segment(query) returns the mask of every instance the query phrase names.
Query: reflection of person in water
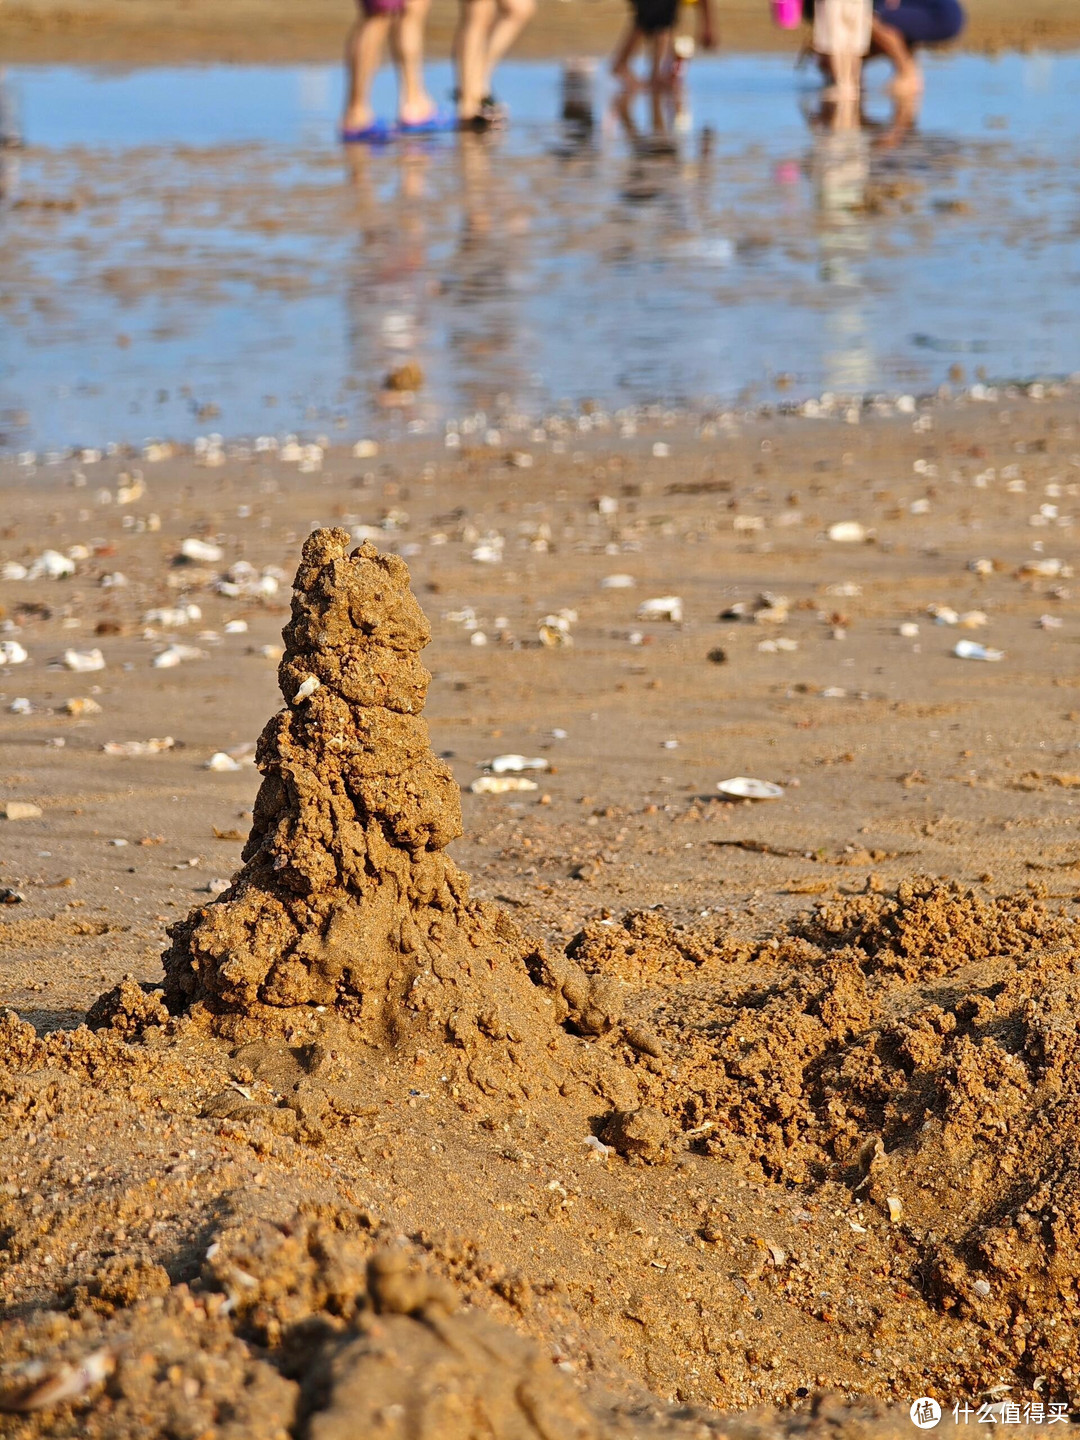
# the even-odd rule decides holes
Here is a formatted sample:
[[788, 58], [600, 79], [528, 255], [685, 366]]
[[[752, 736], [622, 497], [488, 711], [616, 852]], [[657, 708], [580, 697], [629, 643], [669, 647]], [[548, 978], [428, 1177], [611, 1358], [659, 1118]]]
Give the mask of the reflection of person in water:
[[528, 258], [522, 252], [528, 230], [528, 211], [517, 207], [513, 187], [505, 173], [492, 173], [501, 159], [481, 136], [463, 134], [458, 147], [461, 212], [459, 242], [441, 284], [441, 293], [451, 307], [446, 344], [453, 357], [452, 368], [457, 403], [490, 411], [500, 395], [509, 395], [521, 404], [529, 382], [528, 358], [532, 348], [522, 336], [518, 305]]
[[374, 387], [382, 403], [398, 400], [397, 393], [377, 390], [386, 374], [411, 361], [426, 371], [430, 297], [429, 226], [431, 199], [427, 191], [432, 154], [426, 144], [415, 142], [374, 154], [369, 146], [350, 146], [347, 153], [355, 201], [357, 236], [355, 261], [346, 292], [347, 341], [351, 359], [352, 385], [369, 394]]

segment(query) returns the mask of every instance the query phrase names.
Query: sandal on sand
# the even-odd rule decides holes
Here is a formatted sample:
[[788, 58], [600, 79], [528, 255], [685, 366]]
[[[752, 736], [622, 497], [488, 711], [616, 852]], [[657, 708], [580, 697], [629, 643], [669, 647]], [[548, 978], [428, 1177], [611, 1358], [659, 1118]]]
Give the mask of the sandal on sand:
[[342, 129], [339, 136], [343, 144], [379, 144], [388, 142], [392, 137], [392, 130], [384, 121], [376, 120], [365, 126], [352, 129]]

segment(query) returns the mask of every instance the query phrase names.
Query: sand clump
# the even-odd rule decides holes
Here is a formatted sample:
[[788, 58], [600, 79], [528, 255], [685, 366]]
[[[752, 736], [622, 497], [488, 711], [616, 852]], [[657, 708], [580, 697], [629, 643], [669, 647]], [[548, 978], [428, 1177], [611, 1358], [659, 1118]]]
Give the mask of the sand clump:
[[[640, 1077], [658, 1106], [705, 1153], [782, 1185], [813, 1190], [838, 1183], [901, 1224], [928, 1299], [947, 1314], [973, 1318], [990, 1333], [971, 1379], [983, 1380], [994, 1364], [1015, 1366], [1030, 1380], [1043, 1376], [1075, 1405], [1080, 1393], [1078, 1205], [1075, 1155], [1080, 1137], [1080, 925], [1030, 893], [986, 900], [956, 884], [915, 879], [892, 896], [868, 893], [822, 904], [758, 947], [720, 944], [708, 969], [730, 968], [717, 982], [655, 991], [649, 1022], [679, 1066], [676, 1073]], [[656, 930], [649, 969], [662, 971], [684, 951], [684, 938]], [[618, 1141], [620, 1120], [604, 1136]]]
[[262, 780], [240, 871], [225, 894], [170, 929], [172, 944], [165, 956], [165, 1002], [174, 1014], [201, 1006], [222, 1033], [250, 1036], [307, 1024], [326, 1008], [351, 1022], [354, 1038], [376, 1046], [449, 1042], [467, 1055], [472, 1081], [497, 1087], [561, 1083], [570, 1057], [548, 1054], [549, 1039], [566, 1020], [588, 1034], [611, 1028], [612, 985], [590, 980], [565, 958], [544, 956], [496, 908], [470, 901], [467, 879], [444, 851], [462, 830], [459, 789], [448, 766], [434, 756], [421, 713], [430, 678], [418, 656], [431, 637], [427, 621], [410, 590], [406, 563], [367, 544], [350, 554], [347, 532], [322, 529], [307, 540], [298, 572], [279, 676], [286, 705], [265, 727], [256, 749]]

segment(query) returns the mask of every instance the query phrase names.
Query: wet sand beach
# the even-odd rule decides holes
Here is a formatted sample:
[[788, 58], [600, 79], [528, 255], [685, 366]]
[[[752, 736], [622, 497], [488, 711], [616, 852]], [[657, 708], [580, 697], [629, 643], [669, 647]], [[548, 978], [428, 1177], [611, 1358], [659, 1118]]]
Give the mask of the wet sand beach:
[[[5, 582], [6, 637], [29, 657], [3, 671], [3, 799], [41, 812], [0, 822], [3, 999], [23, 1018], [5, 1020], [0, 1368], [9, 1405], [38, 1383], [70, 1384], [75, 1398], [0, 1419], [3, 1435], [344, 1435], [362, 1393], [377, 1434], [467, 1435], [466, 1411], [524, 1435], [525, 1410], [556, 1435], [907, 1434], [912, 1399], [1076, 1406], [1075, 1274], [1068, 1127], [1073, 1124], [1077, 747], [1074, 512], [1080, 485], [1075, 387], [782, 416], [589, 415], [384, 447], [98, 455], [4, 470], [4, 562], [31, 570], [45, 549], [77, 554], [72, 575]], [[450, 849], [508, 946], [541, 945], [547, 967], [523, 993], [566, 965], [599, 1000], [564, 1023], [487, 1021], [455, 1042], [352, 1040], [345, 1010], [225, 1022], [160, 1007], [165, 928], [215, 896], [236, 871], [258, 784], [251, 746], [280, 703], [274, 674], [302, 540], [320, 524], [407, 557], [412, 588], [431, 624], [430, 744], [462, 789], [464, 835]], [[543, 760], [531, 790], [473, 793], [496, 755]], [[738, 775], [774, 783], [778, 800], [724, 799], [716, 784]], [[78, 674], [63, 656], [98, 651], [105, 667]], [[79, 1030], [87, 1006], [128, 975], [130, 981]], [[515, 1052], [538, 1042], [547, 1058], [522, 1071]], [[399, 1388], [438, 1365], [440, 1385]], [[192, 650], [171, 667], [154, 659], [177, 645]]]
[[[282, 0], [232, 0], [228, 7], [197, 0], [178, 6], [163, 6], [151, 0], [5, 0], [0, 13], [0, 62], [137, 65], [224, 61], [252, 63], [322, 61], [338, 56], [351, 12], [346, 0], [315, 0], [301, 9]], [[1041, 0], [1020, 9], [1004, 0], [976, 0], [963, 45], [979, 50], [1074, 47], [1080, 38], [1080, 18], [1070, 0]], [[615, 0], [553, 0], [539, 7], [537, 18], [522, 40], [520, 55], [535, 58], [572, 54], [607, 55], [625, 18], [625, 6]], [[726, 0], [718, 12], [722, 48], [735, 51], [796, 50], [792, 36], [773, 27], [765, 0]], [[447, 54], [457, 11], [450, 0], [435, 0], [431, 25], [432, 55]]]

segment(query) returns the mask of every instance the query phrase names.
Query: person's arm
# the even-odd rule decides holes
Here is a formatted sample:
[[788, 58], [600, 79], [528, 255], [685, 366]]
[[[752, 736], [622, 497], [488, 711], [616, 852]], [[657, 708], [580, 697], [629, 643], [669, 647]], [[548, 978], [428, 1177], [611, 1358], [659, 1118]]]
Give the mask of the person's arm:
[[714, 49], [716, 45], [713, 23], [711, 0], [698, 0], [698, 43], [703, 50], [709, 51]]

